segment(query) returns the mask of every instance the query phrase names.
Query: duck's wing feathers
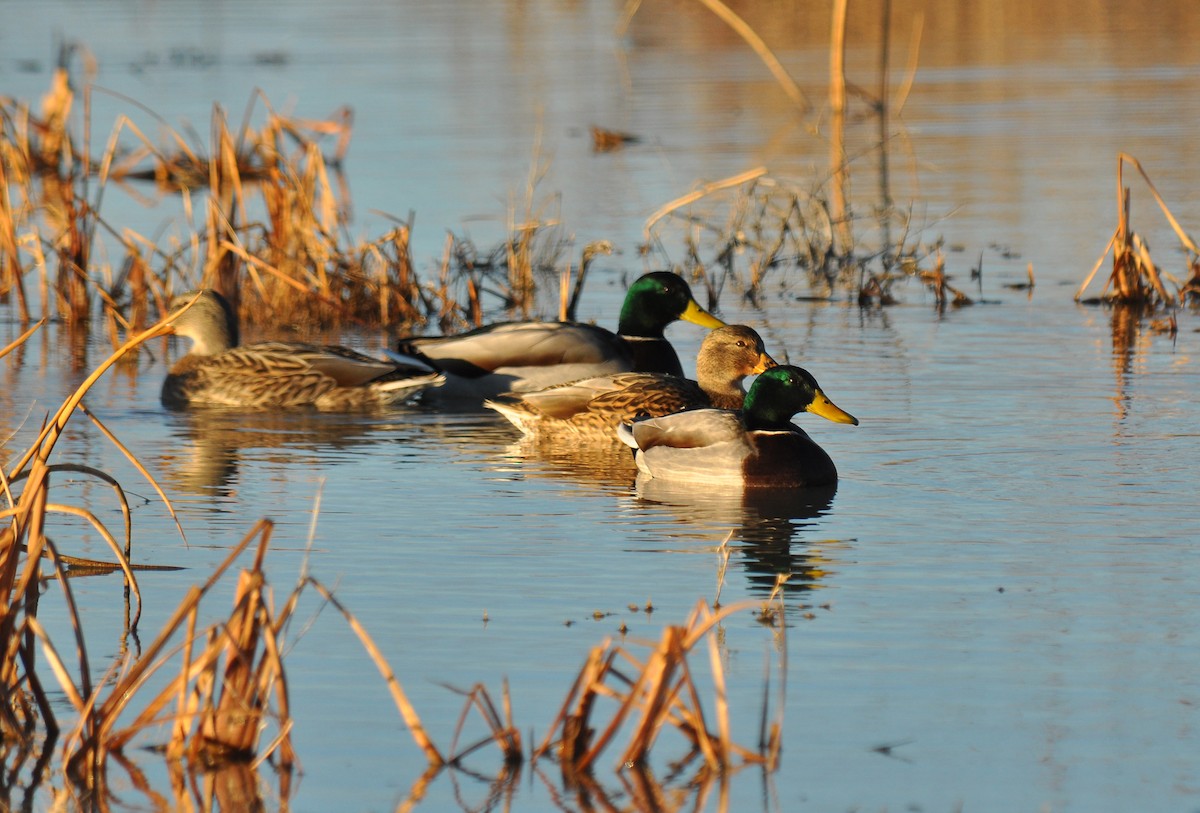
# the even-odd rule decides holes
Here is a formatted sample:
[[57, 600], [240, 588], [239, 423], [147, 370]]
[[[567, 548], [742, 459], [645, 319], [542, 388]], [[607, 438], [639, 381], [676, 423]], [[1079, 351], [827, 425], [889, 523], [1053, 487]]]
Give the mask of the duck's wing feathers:
[[[282, 370], [289, 370], [306, 368], [329, 377], [338, 387], [358, 387], [396, 373], [397, 365], [393, 362], [375, 359], [345, 347], [329, 345], [316, 345], [303, 343], [263, 342], [233, 349], [222, 355], [224, 366], [229, 367], [241, 363]], [[411, 374], [419, 372], [415, 368]]]
[[185, 358], [176, 364], [164, 384], [163, 400], [171, 404], [187, 404], [192, 403], [250, 407], [278, 406], [283, 407], [311, 405], [337, 385], [331, 377], [316, 369], [302, 357], [280, 352], [260, 352], [251, 346], [231, 349], [216, 356]]
[[640, 374], [630, 374], [625, 386], [608, 392], [598, 393], [589, 404], [589, 410], [601, 412], [620, 417], [622, 421], [645, 417], [661, 417], [682, 411], [703, 408], [710, 405], [706, 394], [695, 381], [673, 375], [644, 373]]
[[617, 369], [631, 369], [632, 360], [623, 340], [611, 332], [597, 326], [564, 322], [512, 322], [490, 325], [455, 336], [417, 337], [401, 340], [399, 351], [423, 355], [447, 372], [463, 377], [478, 377], [505, 369], [561, 365], [594, 365], [617, 361], [621, 364]]
[[673, 376], [643, 373], [621, 373], [591, 378], [516, 396], [526, 407], [546, 418], [568, 420], [582, 413], [595, 412], [609, 414], [624, 421], [629, 421], [641, 416], [658, 416], [706, 404], [704, 393], [695, 382]]
[[695, 409], [664, 416], [634, 422], [630, 433], [640, 449], [647, 450], [656, 447], [668, 447], [682, 449], [698, 449], [732, 441], [745, 444], [745, 427], [739, 414], [733, 411], [713, 409]]
[[620, 439], [637, 447], [636, 462], [640, 471], [648, 476], [697, 482], [737, 482], [741, 480], [743, 461], [752, 453], [744, 426], [738, 414], [731, 411], [711, 409], [697, 409], [637, 422], [621, 428]]

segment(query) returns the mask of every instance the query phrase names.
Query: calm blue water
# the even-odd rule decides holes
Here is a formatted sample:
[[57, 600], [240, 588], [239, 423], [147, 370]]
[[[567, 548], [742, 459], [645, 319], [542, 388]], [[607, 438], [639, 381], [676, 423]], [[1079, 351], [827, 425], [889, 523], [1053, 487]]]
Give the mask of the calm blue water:
[[[720, 601], [763, 600], [779, 571], [789, 572], [785, 638], [743, 610], [719, 628], [736, 740], [755, 744], [767, 654], [788, 660], [782, 767], [765, 782], [753, 767], [730, 779], [726, 810], [1200, 810], [1200, 672], [1194, 465], [1200, 446], [1195, 314], [1180, 313], [1178, 337], [1115, 329], [1113, 314], [1070, 299], [1112, 230], [1115, 150], [1137, 153], [1184, 225], [1197, 223], [1194, 132], [1196, 48], [1144, 50], [1146, 63], [1112, 65], [1097, 55], [1103, 27], [1039, 34], [1062, 47], [1009, 33], [1000, 52], [953, 53], [931, 12], [917, 81], [896, 130], [895, 199], [913, 199], [915, 221], [946, 239], [954, 283], [987, 303], [939, 314], [918, 284], [899, 286], [900, 305], [881, 312], [795, 299], [808, 285], [791, 279], [751, 311], [730, 282], [720, 302], [723, 318], [759, 326], [772, 352], [807, 366], [861, 427], [801, 420], [839, 465], [838, 490], [785, 504], [636, 484], [627, 459], [530, 448], [491, 413], [447, 414], [417, 406], [367, 416], [180, 414], [163, 411], [157, 394], [173, 345], [103, 378], [86, 403], [163, 482], [187, 535], [182, 540], [156, 494], [81, 415], [76, 418], [59, 454], [112, 472], [134, 496], [134, 559], [188, 569], [142, 574], [144, 647], [185, 590], [205, 577], [260, 516], [277, 521], [267, 569], [280, 602], [304, 568], [333, 588], [379, 644], [438, 746], [448, 750], [463, 701], [444, 686], [511, 686], [514, 717], [528, 745], [539, 743], [590, 649], [609, 636], [650, 641], [718, 591], [721, 541], [733, 533]], [[677, 46], [661, 34], [700, 9], [659, 10], [621, 39], [612, 34], [618, 9], [602, 4], [354, 4], [343, 13], [301, 2], [287, 15], [268, 5], [52, 2], [30, 13], [27, 39], [4, 33], [0, 77], [12, 94], [33, 99], [45, 86], [51, 30], [85, 38], [102, 65], [101, 82], [163, 113], [204, 122], [215, 99], [239, 111], [253, 85], [315, 117], [347, 102], [357, 109], [348, 177], [364, 234], [381, 222], [370, 209], [417, 213], [418, 261], [433, 264], [446, 229], [501, 230], [509, 194], [522, 194], [541, 109], [543, 150], [554, 159], [543, 190], [562, 192], [563, 221], [578, 241], [615, 237], [622, 253], [601, 262], [581, 315], [613, 325], [623, 274], [642, 270], [635, 248], [648, 212], [693, 184], [767, 162], [793, 174], [821, 164], [825, 146], [780, 120], [782, 103], [737, 43], [683, 22]], [[404, 803], [425, 766], [373, 665], [338, 615], [306, 593], [285, 659], [302, 769], [290, 810], [393, 810]], [[78, 370], [53, 326], [0, 364], [0, 408], [7, 466], [41, 420], [106, 352], [98, 339]], [[94, 670], [100, 674], [126, 646], [119, 577], [77, 579]], [[509, 788], [512, 810], [586, 809], [585, 801], [560, 789], [555, 765], [544, 761]], [[490, 793], [486, 780], [447, 772], [430, 783], [418, 810], [482, 809]], [[584, 129], [593, 122], [646, 134], [650, 142], [611, 156], [593, 156]], [[1182, 262], [1142, 186], [1133, 186], [1158, 261], [1177, 274]], [[119, 514], [107, 488], [63, 480], [55, 499], [82, 502], [112, 523]], [[103, 558], [106, 546], [94, 533], [65, 518], [51, 533], [67, 552]], [[616, 748], [603, 756], [595, 777], [617, 807], [635, 807], [613, 766]], [[679, 324], [668, 332], [685, 359], [695, 358], [700, 329]], [[820, 36], [784, 56], [824, 71]], [[171, 787], [155, 755], [132, 754], [162, 794]], [[122, 810], [153, 807], [114, 770]], [[661, 780], [683, 746], [665, 735], [654, 765]], [[500, 756], [484, 750], [467, 762], [483, 778], [500, 774]], [[1039, 280], [1032, 296], [1003, 289], [1033, 262]], [[109, 218], [155, 217], [111, 193]], [[213, 591], [208, 619], [228, 613], [232, 578]], [[68, 641], [52, 587], [39, 614]], [[662, 807], [723, 809], [716, 792]], [[371, 350], [386, 336], [333, 336]], [[869, 210], [874, 184], [866, 167], [857, 185]], [[983, 291], [966, 276], [983, 254]], [[19, 331], [0, 310], [3, 343]], [[266, 770], [266, 807], [281, 807]]]

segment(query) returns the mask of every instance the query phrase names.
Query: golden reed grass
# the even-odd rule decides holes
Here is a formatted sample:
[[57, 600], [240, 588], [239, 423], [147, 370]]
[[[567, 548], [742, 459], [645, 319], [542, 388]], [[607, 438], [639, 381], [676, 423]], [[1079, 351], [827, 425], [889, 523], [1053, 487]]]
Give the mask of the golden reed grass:
[[[1117, 224], [1103, 252], [1076, 293], [1075, 300], [1079, 302], [1111, 250], [1113, 257], [1112, 270], [1101, 293], [1101, 299], [1113, 303], [1171, 307], [1189, 297], [1200, 298], [1200, 249], [1177, 221], [1137, 158], [1120, 152], [1117, 158]], [[1131, 192], [1124, 182], [1124, 166], [1130, 164], [1142, 177], [1186, 253], [1186, 280], [1173, 291], [1168, 290], [1164, 278], [1169, 276], [1153, 261], [1148, 244], [1131, 226]]]
[[[98, 157], [68, 129], [75, 97], [64, 70], [57, 73], [37, 115], [24, 103], [0, 100], [0, 115], [7, 123], [0, 144], [8, 184], [0, 198], [0, 292], [15, 288], [23, 319], [31, 318], [23, 286], [30, 271], [40, 271], [46, 303], [74, 324], [85, 324], [97, 302], [114, 348], [129, 331], [136, 331], [180, 289], [210, 286], [224, 294], [245, 322], [281, 325], [386, 327], [413, 333], [430, 324], [443, 333], [474, 326], [488, 319], [532, 316], [539, 290], [559, 288], [559, 317], [575, 317], [587, 260], [586, 251], [573, 287], [563, 256], [567, 244], [556, 211], [535, 199], [548, 167], [536, 138], [525, 190], [508, 205], [507, 240], [497, 249], [480, 252], [468, 240], [449, 235], [440, 266], [422, 278], [411, 255], [412, 216], [376, 238], [352, 242], [345, 233], [349, 207], [340, 171], [352, 135], [353, 117], [344, 109], [321, 121], [279, 115], [259, 93], [251, 98], [239, 127], [230, 127], [223, 110], [214, 106], [207, 145], [197, 144], [159, 120], [164, 137], [156, 144], [128, 117], [120, 116]], [[806, 270], [821, 296], [831, 296], [838, 286], [857, 289], [862, 304], [889, 304], [891, 282], [933, 251], [889, 240], [875, 253], [859, 256], [848, 202], [849, 167], [839, 132], [833, 134], [830, 175], [817, 192], [799, 192], [755, 169], [703, 186], [664, 205], [646, 221], [644, 253], [662, 245], [661, 226], [668, 216], [686, 227], [685, 258], [676, 270], [707, 287], [712, 300], [730, 280], [756, 300], [773, 270]], [[179, 196], [190, 230], [163, 243], [104, 221], [99, 210], [106, 188], [115, 182], [137, 196], [137, 185], [153, 182], [161, 192]], [[813, 108], [762, 38], [720, 1], [700, 0], [755, 51], [802, 116]], [[843, 117], [848, 103], [844, 89], [845, 4], [835, 9], [831, 39], [830, 106]], [[742, 191], [715, 221], [696, 211], [696, 206], [729, 190]], [[118, 240], [119, 252], [99, 251], [94, 243], [103, 236]], [[114, 268], [91, 267], [95, 256], [120, 256]], [[713, 234], [713, 256], [705, 257], [701, 234]], [[735, 263], [749, 256], [748, 279], [741, 280]], [[867, 270], [872, 257], [883, 259], [883, 271]], [[626, 7], [625, 19], [636, 13], [637, 0]], [[871, 103], [886, 113], [886, 98]], [[884, 133], [877, 150], [887, 150]], [[888, 205], [885, 219], [898, 214]]]
[[[533, 751], [533, 759], [553, 755], [566, 775], [586, 774], [621, 731], [628, 730], [628, 741], [617, 757], [617, 766], [645, 765], [658, 738], [666, 728], [680, 733], [689, 748], [683, 762], [699, 757], [705, 770], [724, 771], [748, 762], [771, 766], [777, 763], [781, 725], [780, 719], [769, 720], [764, 710], [758, 748], [743, 747], [732, 740], [724, 673], [714, 628], [731, 615], [745, 609], [750, 603], [740, 603], [714, 611], [700, 601], [684, 626], [668, 625], [647, 656], [640, 657], [627, 647], [607, 641], [592, 650], [543, 742]], [[689, 658], [700, 643], [707, 643], [712, 690], [714, 726], [706, 712]], [[616, 705], [609, 716], [603, 717], [604, 700]]]
[[[969, 298], [949, 286], [940, 253], [940, 239], [923, 242], [914, 232], [912, 213], [892, 204], [889, 175], [889, 111], [902, 109], [915, 79], [922, 24], [920, 16], [914, 21], [905, 76], [893, 98], [888, 80], [891, 28], [890, 9], [886, 3], [879, 9], [880, 37], [878, 95], [871, 99], [861, 83], [851, 82], [846, 75], [847, 19], [849, 4], [840, 0], [831, 7], [827, 115], [805, 125], [813, 134], [824, 131], [829, 148], [828, 176], [808, 189], [758, 168], [697, 187], [662, 206], [645, 222], [642, 254], [657, 252], [667, 259], [665, 228], [671, 223], [678, 225], [685, 256], [673, 267], [694, 282], [703, 281], [710, 291], [719, 291], [730, 282], [753, 304], [758, 304], [771, 275], [790, 287], [797, 271], [809, 278], [810, 298], [831, 299], [846, 290], [863, 308], [895, 304], [893, 287], [897, 280], [918, 279], [933, 292], [937, 306], [969, 304]], [[759, 57], [802, 117], [813, 113], [814, 107], [762, 38], [743, 19], [718, 0], [696, 0], [738, 34]], [[879, 200], [871, 207], [873, 218], [856, 215], [851, 202], [851, 165], [872, 155], [879, 159]], [[846, 124], [863, 118], [850, 109], [854, 98], [865, 101], [867, 118], [878, 122], [878, 139], [857, 156], [846, 153]], [[641, 0], [627, 0], [617, 32], [623, 32], [641, 5]]]
[[[82, 629], [64, 568], [64, 559], [45, 533], [49, 516], [67, 513], [84, 519], [107, 542], [115, 558], [111, 567], [122, 569], [126, 584], [138, 602], [138, 610], [129, 623], [135, 628], [140, 614], [140, 594], [129, 560], [132, 542], [130, 514], [123, 490], [112, 477], [89, 466], [51, 463], [54, 450], [72, 416], [82, 409], [82, 399], [102, 374], [138, 345], [165, 332], [162, 325], [157, 325], [128, 341], [99, 366], [44, 424], [32, 446], [5, 471], [0, 469], [0, 483], [8, 506], [0, 515], [6, 523], [0, 531], [0, 692], [6, 702], [0, 704], [0, 735], [28, 742], [39, 730], [57, 733], [55, 717], [36, 672], [32, 642], [36, 637], [49, 644], [35, 615], [38, 604], [43, 556], [51, 562], [54, 578], [60, 586], [74, 630], [80, 681], [64, 689], [72, 703], [91, 695], [90, 671]], [[94, 512], [51, 500], [51, 474], [67, 471], [90, 476], [110, 484], [119, 498], [125, 527], [123, 547]], [[68, 674], [51, 648], [47, 657], [60, 681]], [[162, 495], [162, 491], [143, 466], [138, 468]], [[31, 328], [18, 341], [25, 341], [34, 332]], [[20, 484], [19, 494], [13, 491]]]
[[[481, 323], [488, 307], [523, 316], [532, 312], [540, 281], [557, 282], [565, 240], [554, 216], [542, 213], [533, 193], [547, 166], [535, 153], [523, 204], [510, 204], [508, 219], [512, 237], [482, 259], [468, 240], [452, 238], [439, 280], [425, 280], [418, 272], [411, 252], [412, 220], [396, 221], [379, 237], [354, 241], [347, 237], [348, 195], [340, 170], [351, 138], [353, 116], [345, 109], [322, 121], [280, 115], [257, 93], [235, 131], [219, 106], [213, 109], [208, 146], [196, 145], [161, 121], [165, 143], [153, 143], [127, 115], [118, 117], [102, 153], [94, 157], [70, 128], [76, 97], [65, 69], [58, 70], [37, 114], [28, 103], [0, 98], [0, 297], [13, 292], [21, 321], [33, 320], [26, 279], [35, 274], [41, 281], [43, 307], [72, 325], [86, 326], [98, 307], [115, 348], [130, 331], [141, 330], [178, 290], [213, 286], [234, 304], [244, 321], [329, 328], [345, 325], [413, 330], [431, 322], [442, 332]], [[161, 241], [106, 222], [99, 212], [106, 189], [117, 183], [136, 197], [147, 182], [180, 200], [188, 232]], [[116, 266], [96, 266], [93, 257], [114, 255], [95, 246], [103, 238], [117, 241]], [[332, 139], [332, 154], [321, 146]]]

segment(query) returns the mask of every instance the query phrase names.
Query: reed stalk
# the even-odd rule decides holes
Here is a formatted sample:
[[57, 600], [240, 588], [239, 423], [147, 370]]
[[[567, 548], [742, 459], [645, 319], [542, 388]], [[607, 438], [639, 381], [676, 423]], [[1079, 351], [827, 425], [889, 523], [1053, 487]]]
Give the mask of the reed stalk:
[[830, 50], [829, 102], [831, 114], [830, 133], [831, 215], [837, 234], [837, 253], [847, 259], [853, 252], [853, 239], [848, 211], [848, 196], [849, 172], [844, 145], [845, 135], [846, 95], [845, 62], [845, 34], [848, 0], [834, 0]]
[[1117, 223], [1113, 233], [1096, 263], [1075, 294], [1075, 300], [1079, 301], [1111, 250], [1113, 254], [1112, 271], [1101, 294], [1103, 300], [1120, 303], [1172, 306], [1179, 301], [1175, 293], [1169, 292], [1164, 284], [1162, 272], [1152, 259], [1148, 245], [1131, 226], [1131, 193], [1123, 178], [1125, 164], [1130, 164], [1143, 178], [1187, 255], [1187, 270], [1194, 275], [1200, 259], [1200, 249], [1175, 218], [1145, 170], [1136, 158], [1125, 153], [1119, 153], [1117, 159]]
[[802, 115], [812, 111], [812, 106], [803, 92], [763, 40], [740, 16], [719, 0], [698, 0], [738, 34], [764, 63], [781, 88], [797, 107]]
[[[534, 761], [554, 749], [561, 768], [568, 777], [584, 776], [622, 730], [629, 729], [629, 738], [617, 764], [625, 766], [644, 766], [661, 731], [671, 729], [681, 733], [709, 769], [721, 771], [735, 767], [735, 760], [767, 764], [771, 758], [770, 750], [744, 748], [732, 741], [723, 669], [712, 632], [717, 623], [751, 605], [748, 601], [714, 611], [701, 600], [684, 626], [666, 626], [658, 643], [643, 661], [626, 648], [607, 641], [592, 650], [544, 739], [533, 753]], [[711, 731], [689, 659], [692, 650], [703, 640], [708, 640], [716, 732]], [[605, 720], [595, 719], [602, 697], [617, 701], [617, 709]], [[617, 661], [629, 664], [636, 676], [626, 676]]]

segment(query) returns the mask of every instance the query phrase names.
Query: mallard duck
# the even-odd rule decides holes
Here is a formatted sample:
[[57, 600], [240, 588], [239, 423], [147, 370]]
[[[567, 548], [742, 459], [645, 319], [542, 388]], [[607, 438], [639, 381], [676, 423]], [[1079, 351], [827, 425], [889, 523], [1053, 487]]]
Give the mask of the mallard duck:
[[399, 352], [425, 359], [446, 374], [446, 384], [430, 394], [437, 398], [486, 399], [507, 392], [526, 392], [585, 378], [622, 372], [661, 372], [683, 376], [678, 356], [664, 335], [664, 329], [679, 318], [711, 329], [725, 324], [704, 310], [695, 300], [685, 279], [671, 272], [653, 272], [640, 277], [629, 288], [622, 309], [617, 333], [592, 325], [570, 322], [514, 322], [494, 324], [453, 336], [412, 337], [399, 340]]
[[622, 373], [592, 378], [526, 393], [509, 393], [484, 402], [484, 406], [498, 411], [527, 435], [593, 435], [615, 441], [615, 427], [639, 417], [656, 417], [687, 409], [711, 407], [726, 409], [740, 409], [745, 397], [744, 376], [760, 373], [776, 364], [766, 352], [761, 338], [752, 328], [742, 325], [728, 325], [712, 330], [703, 340], [697, 358], [696, 381], [663, 373]]
[[166, 406], [216, 405], [255, 408], [282, 407], [314, 407], [321, 410], [344, 410], [398, 402], [425, 388], [439, 385], [445, 377], [427, 367], [374, 359], [344, 347], [278, 342], [238, 345], [237, 319], [227, 301], [213, 289], [186, 293], [173, 299], [169, 308], [173, 314], [195, 300], [191, 307], [177, 314], [171, 323], [174, 333], [192, 340], [190, 351], [173, 365], [164, 381], [161, 397]]
[[790, 420], [796, 414], [806, 410], [835, 422], [857, 425], [859, 421], [833, 404], [824, 394], [813, 376], [799, 367], [781, 364], [766, 371], [756, 379], [746, 396], [742, 410], [699, 409], [621, 425], [617, 433], [634, 450], [638, 469], [645, 475], [683, 481], [742, 484], [749, 487], [801, 487], [833, 484], [837, 479], [836, 467], [827, 453]]

